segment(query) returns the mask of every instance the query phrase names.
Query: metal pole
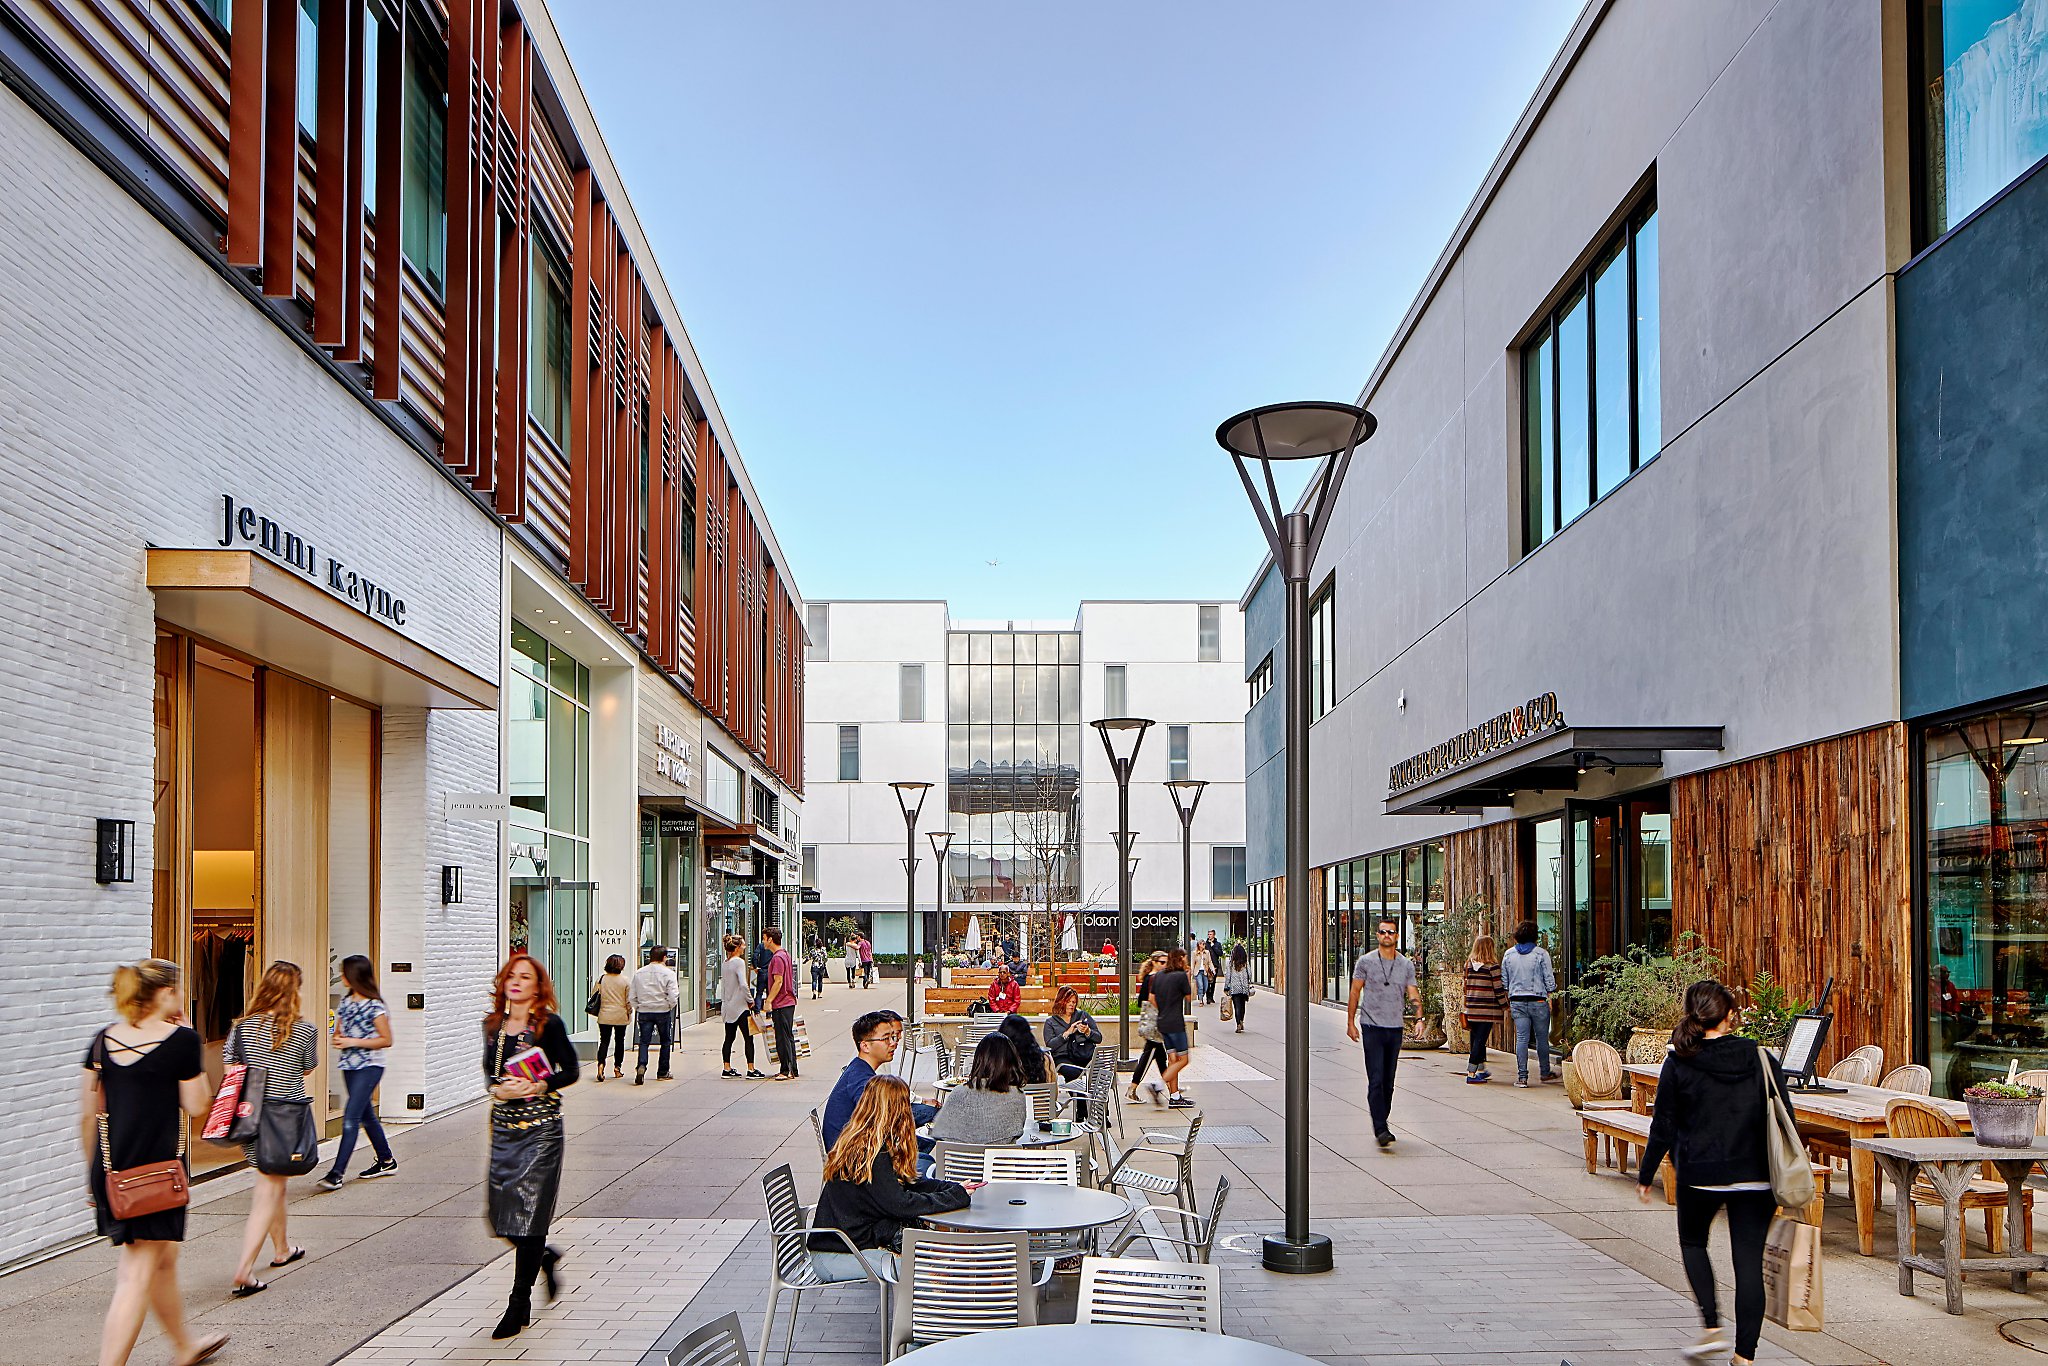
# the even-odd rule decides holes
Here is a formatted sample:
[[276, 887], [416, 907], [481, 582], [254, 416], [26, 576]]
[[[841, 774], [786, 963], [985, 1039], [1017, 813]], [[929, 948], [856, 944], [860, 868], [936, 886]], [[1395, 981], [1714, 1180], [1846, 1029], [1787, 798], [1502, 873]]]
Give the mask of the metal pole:
[[1180, 815], [1183, 832], [1183, 900], [1179, 930], [1178, 947], [1185, 949], [1191, 936], [1192, 890], [1191, 836], [1194, 811], [1192, 807], [1181, 809]]
[[[906, 1007], [904, 1014], [904, 1027], [907, 1032], [917, 1025], [915, 960], [916, 938], [915, 869], [918, 863], [916, 852], [916, 831], [917, 811], [906, 811], [906, 855], [904, 860], [906, 871]], [[914, 1047], [911, 1056], [915, 1057]]]
[[1129, 1044], [1132, 935], [1132, 892], [1129, 862], [1129, 812], [1128, 793], [1131, 767], [1128, 761], [1116, 758], [1113, 762], [1118, 785], [1118, 913], [1119, 1061], [1126, 1063], [1130, 1060]]

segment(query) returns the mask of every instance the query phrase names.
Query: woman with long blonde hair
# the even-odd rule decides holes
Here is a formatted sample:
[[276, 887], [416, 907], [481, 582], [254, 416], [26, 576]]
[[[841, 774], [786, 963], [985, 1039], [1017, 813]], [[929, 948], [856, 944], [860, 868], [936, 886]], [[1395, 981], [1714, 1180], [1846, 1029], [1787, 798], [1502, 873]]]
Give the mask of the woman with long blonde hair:
[[[508, 958], [494, 980], [491, 1011], [483, 1023], [483, 1070], [493, 1099], [487, 1187], [487, 1213], [495, 1232], [515, 1248], [514, 1280], [507, 1308], [492, 1336], [500, 1340], [516, 1335], [530, 1322], [532, 1286], [543, 1275], [550, 1302], [557, 1290], [555, 1269], [561, 1254], [546, 1242], [560, 1183], [564, 1144], [559, 1091], [579, 1078], [579, 1065], [545, 967], [529, 954], [515, 953]], [[545, 1060], [545, 1068], [521, 1058], [537, 1049]]]
[[1500, 961], [1492, 935], [1480, 932], [1473, 944], [1463, 972], [1463, 1016], [1470, 1038], [1467, 1073], [1467, 1084], [1483, 1084], [1491, 1078], [1487, 1063], [1487, 1043], [1492, 1030], [1501, 1023], [1507, 1008], [1507, 991], [1502, 979]]
[[[302, 1016], [301, 993], [304, 975], [298, 965], [278, 959], [265, 970], [247, 1014], [231, 1029], [223, 1059], [263, 1069], [266, 1077], [265, 1102], [306, 1102], [305, 1075], [318, 1067], [318, 1030]], [[279, 1269], [306, 1256], [305, 1248], [290, 1245], [287, 1226], [286, 1175], [258, 1171], [231, 1295], [242, 1298], [265, 1290], [268, 1283], [254, 1279], [255, 1262], [267, 1236], [274, 1254], [269, 1266]], [[257, 1168], [256, 1143], [244, 1144], [245, 1159]]]
[[[907, 1083], [894, 1075], [877, 1075], [868, 1083], [824, 1164], [824, 1182], [813, 1221], [814, 1229], [839, 1229], [860, 1253], [859, 1259], [880, 1270], [889, 1264], [904, 1228], [928, 1215], [965, 1208], [970, 1202], [969, 1188], [953, 1181], [919, 1179], [916, 1128]], [[836, 1279], [859, 1279], [864, 1273], [839, 1237], [813, 1235], [810, 1246], [819, 1271]]]

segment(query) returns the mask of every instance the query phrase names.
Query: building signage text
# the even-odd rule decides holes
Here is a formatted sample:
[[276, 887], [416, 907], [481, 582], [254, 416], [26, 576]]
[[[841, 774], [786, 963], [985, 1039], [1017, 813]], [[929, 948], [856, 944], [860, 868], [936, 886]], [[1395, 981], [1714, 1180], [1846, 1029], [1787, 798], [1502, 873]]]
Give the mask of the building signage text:
[[223, 494], [223, 531], [218, 544], [224, 548], [244, 543], [256, 546], [269, 558], [292, 569], [371, 616], [401, 627], [405, 625], [408, 606], [404, 599], [393, 594], [388, 586], [375, 583], [332, 556], [322, 556], [313, 542], [246, 504], [238, 505], [232, 494]]
[[1555, 693], [1546, 693], [1472, 728], [1424, 752], [1392, 766], [1389, 772], [1389, 792], [1397, 792], [1458, 768], [1541, 733], [1564, 727], [1565, 719]]
[[655, 769], [658, 775], [677, 784], [688, 785], [691, 780], [692, 747], [688, 738], [665, 724], [656, 724], [654, 741], [657, 752], [654, 757]]
[[[1134, 929], [1149, 928], [1177, 928], [1180, 923], [1179, 915], [1171, 913], [1132, 913], [1131, 924]], [[1084, 913], [1081, 918], [1084, 926], [1111, 929], [1118, 924], [1118, 916], [1114, 913]]]

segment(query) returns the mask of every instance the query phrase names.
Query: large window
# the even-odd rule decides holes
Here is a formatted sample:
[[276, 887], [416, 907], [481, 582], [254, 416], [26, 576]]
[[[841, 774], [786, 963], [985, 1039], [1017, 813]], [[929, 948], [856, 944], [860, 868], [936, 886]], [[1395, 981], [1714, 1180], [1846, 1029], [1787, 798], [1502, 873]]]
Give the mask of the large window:
[[1127, 667], [1122, 664], [1106, 664], [1103, 673], [1103, 710], [1105, 717], [1120, 718], [1130, 715], [1127, 688]]
[[1310, 603], [1309, 613], [1309, 719], [1312, 723], [1328, 712], [1337, 700], [1334, 632], [1335, 604], [1334, 577], [1322, 587]]
[[1249, 702], [1254, 707], [1272, 687], [1274, 668], [1274, 657], [1270, 652], [1260, 663], [1248, 679]]
[[706, 806], [729, 823], [736, 823], [742, 820], [742, 776], [738, 766], [707, 746], [704, 765]]
[[1661, 450], [1659, 308], [1656, 214], [1653, 202], [1636, 210], [1570, 286], [1563, 299], [1525, 343], [1521, 352], [1523, 405], [1524, 552], [1533, 550], [1612, 490]]
[[531, 354], [530, 409], [535, 419], [558, 448], [567, 449], [569, 437], [570, 399], [569, 368], [570, 348], [569, 273], [561, 257], [545, 236], [535, 233], [531, 270]]
[[405, 258], [438, 292], [444, 287], [446, 248], [445, 158], [447, 130], [447, 111], [442, 81], [427, 58], [427, 41], [415, 34], [407, 46], [407, 94], [405, 106], [405, 153], [400, 237]]
[[1943, 235], [2048, 155], [2048, 22], [2044, 22], [2038, 0], [1917, 0], [1915, 40], [1919, 160], [1920, 238], [1923, 245]]
[[1221, 658], [1221, 608], [1215, 605], [1203, 605], [1198, 607], [1198, 629], [1197, 662], [1219, 662]]
[[1243, 900], [1247, 897], [1245, 846], [1218, 846], [1211, 847], [1212, 879], [1211, 900]]
[[[1073, 632], [966, 631], [949, 633], [946, 687], [948, 820], [955, 835], [948, 854], [948, 896], [955, 902], [995, 902], [1062, 913], [1102, 894], [1099, 884], [1083, 895], [1079, 826], [1083, 740], [1079, 635]], [[1059, 932], [1058, 915], [1049, 915], [1030, 930], [1039, 943]], [[1113, 878], [1113, 867], [1101, 870], [1096, 883]]]
[[510, 869], [509, 936], [512, 948], [532, 952], [563, 982], [587, 981], [592, 977], [592, 911], [590, 891], [590, 777], [591, 751], [590, 674], [583, 664], [528, 629], [513, 627], [507, 679], [507, 720]]
[[1189, 776], [1189, 727], [1185, 725], [1173, 725], [1168, 727], [1168, 756], [1169, 780], [1176, 781], [1186, 780]]
[[1376, 926], [1380, 916], [1392, 916], [1401, 926], [1399, 945], [1404, 951], [1415, 952], [1419, 927], [1428, 919], [1442, 915], [1446, 908], [1446, 845], [1439, 840], [1332, 865], [1323, 870], [1324, 957], [1325, 998], [1335, 1001], [1346, 1000], [1352, 968], [1360, 955], [1377, 949]]
[[828, 603], [811, 603], [806, 606], [807, 635], [809, 642], [807, 648], [806, 659], [813, 662], [824, 662], [829, 660], [830, 611]]
[[861, 764], [861, 746], [860, 727], [856, 725], [840, 725], [838, 729], [838, 779], [842, 782], [860, 782]]
[[1245, 942], [1249, 961], [1249, 971], [1254, 982], [1270, 988], [1273, 984], [1273, 948], [1275, 940], [1275, 882], [1270, 880], [1248, 887]]
[[922, 722], [925, 718], [925, 692], [924, 671], [922, 663], [907, 663], [899, 665], [899, 720], [906, 722]]

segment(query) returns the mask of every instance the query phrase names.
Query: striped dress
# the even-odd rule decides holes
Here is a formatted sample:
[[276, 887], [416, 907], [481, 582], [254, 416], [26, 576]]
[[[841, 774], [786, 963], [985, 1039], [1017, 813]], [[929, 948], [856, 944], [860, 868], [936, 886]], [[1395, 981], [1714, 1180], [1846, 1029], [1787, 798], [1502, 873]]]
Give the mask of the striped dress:
[[[314, 1025], [305, 1019], [295, 1021], [283, 1048], [273, 1048], [274, 1032], [269, 1014], [249, 1016], [238, 1022], [225, 1053], [226, 1061], [238, 1060], [266, 1071], [266, 1097], [281, 1100], [301, 1100], [306, 1098], [305, 1075], [318, 1066], [318, 1034]], [[253, 1165], [255, 1161], [255, 1144], [243, 1144], [245, 1158]]]

